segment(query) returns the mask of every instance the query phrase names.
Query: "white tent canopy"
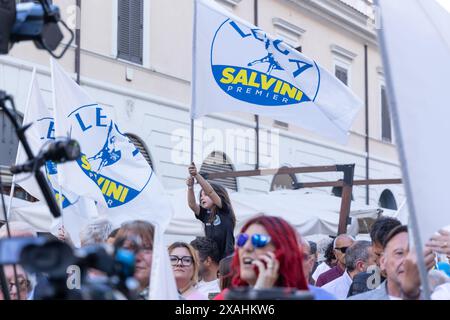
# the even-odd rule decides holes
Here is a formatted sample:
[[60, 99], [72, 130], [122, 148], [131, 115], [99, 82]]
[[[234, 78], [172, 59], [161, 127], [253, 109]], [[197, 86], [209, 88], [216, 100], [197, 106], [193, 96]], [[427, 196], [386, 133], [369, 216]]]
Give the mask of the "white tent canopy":
[[[263, 214], [279, 216], [284, 218], [288, 221], [304, 236], [319, 234], [335, 235], [338, 229], [341, 198], [329, 195], [319, 190], [306, 189], [302, 190], [283, 190], [260, 194], [251, 194], [229, 191], [230, 196], [237, 220], [236, 234], [249, 218], [258, 214]], [[195, 219], [193, 212], [188, 208], [186, 189], [180, 189], [167, 191], [175, 213], [166, 233], [173, 238], [177, 236], [200, 236], [204, 234], [202, 224], [199, 220]], [[10, 216], [11, 221], [18, 220], [25, 221], [41, 232], [49, 232], [53, 219], [45, 204], [41, 203], [30, 203], [22, 200], [14, 199]], [[348, 233], [355, 235], [358, 233], [358, 218], [376, 218], [382, 210], [375, 206], [369, 206], [357, 201], [352, 201], [350, 215], [352, 222], [348, 229]], [[196, 196], [200, 189], [196, 185]]]

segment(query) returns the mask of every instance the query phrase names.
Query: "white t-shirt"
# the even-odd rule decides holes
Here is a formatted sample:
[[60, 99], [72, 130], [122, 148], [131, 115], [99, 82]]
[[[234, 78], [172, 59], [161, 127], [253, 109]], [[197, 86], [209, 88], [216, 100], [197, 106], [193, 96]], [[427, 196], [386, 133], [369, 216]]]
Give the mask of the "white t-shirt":
[[210, 293], [218, 293], [220, 292], [219, 279], [217, 279], [212, 281], [206, 282], [202, 280], [197, 283], [196, 289], [208, 297]]
[[404, 300], [402, 298], [389, 295], [389, 300]]

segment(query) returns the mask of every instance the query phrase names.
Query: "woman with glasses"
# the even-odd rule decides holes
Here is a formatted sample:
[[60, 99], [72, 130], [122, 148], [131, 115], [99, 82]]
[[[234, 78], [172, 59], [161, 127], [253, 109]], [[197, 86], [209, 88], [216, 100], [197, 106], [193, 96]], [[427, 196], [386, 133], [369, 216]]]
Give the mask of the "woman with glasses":
[[170, 260], [172, 267], [177, 287], [180, 294], [185, 300], [207, 300], [207, 297], [198, 291], [195, 287], [198, 280], [198, 259], [192, 246], [183, 242], [176, 242], [168, 247]]
[[[236, 219], [229, 196], [225, 188], [219, 185], [210, 183], [199, 174], [194, 163], [189, 166], [189, 176], [186, 181], [188, 188], [188, 205], [195, 214], [196, 218], [203, 222], [205, 231], [205, 236], [212, 239], [216, 242], [219, 249], [221, 259], [233, 253], [235, 244], [233, 231], [236, 223]], [[195, 178], [202, 188], [200, 195], [200, 204], [197, 204], [194, 193], [193, 187], [194, 183]]]
[[[258, 216], [248, 221], [241, 230], [236, 242], [237, 246], [232, 263], [232, 271], [233, 275], [231, 288], [242, 287], [251, 287], [255, 289], [269, 289], [277, 287], [293, 288], [300, 290], [308, 290], [306, 279], [303, 272], [303, 254], [298, 244], [296, 233], [292, 226], [282, 218], [271, 216]], [[225, 298], [228, 290], [226, 289], [215, 298], [218, 300]]]

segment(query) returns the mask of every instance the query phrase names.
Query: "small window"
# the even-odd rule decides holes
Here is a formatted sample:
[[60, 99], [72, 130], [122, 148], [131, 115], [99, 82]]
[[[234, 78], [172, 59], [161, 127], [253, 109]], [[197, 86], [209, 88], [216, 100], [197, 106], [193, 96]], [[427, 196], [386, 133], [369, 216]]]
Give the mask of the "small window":
[[382, 140], [388, 142], [392, 142], [392, 125], [391, 119], [390, 112], [387, 100], [386, 90], [384, 86], [382, 86], [381, 89], [381, 98], [382, 126]]
[[118, 58], [126, 60], [134, 63], [141, 64], [143, 63], [143, 0], [118, 0], [118, 54], [117, 52]]
[[337, 78], [342, 81], [345, 85], [348, 85], [348, 70], [340, 66], [335, 65], [335, 74], [336, 78]]
[[[222, 172], [230, 172], [234, 171], [232, 164], [227, 160], [226, 154], [222, 152], [214, 151], [205, 159], [200, 168], [199, 174], [207, 173]], [[231, 190], [238, 191], [236, 178], [231, 177], [225, 178], [211, 180], [212, 182], [220, 185]]]

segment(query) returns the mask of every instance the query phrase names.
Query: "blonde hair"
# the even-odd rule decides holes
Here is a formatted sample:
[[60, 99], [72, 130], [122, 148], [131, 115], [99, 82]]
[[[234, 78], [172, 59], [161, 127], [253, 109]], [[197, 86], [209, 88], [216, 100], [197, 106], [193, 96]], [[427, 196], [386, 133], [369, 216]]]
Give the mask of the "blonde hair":
[[189, 252], [193, 259], [193, 275], [191, 278], [191, 282], [192, 280], [194, 286], [198, 281], [199, 261], [196, 251], [190, 244], [183, 242], [175, 242], [169, 246], [168, 249], [169, 254], [176, 248], [186, 248]]

